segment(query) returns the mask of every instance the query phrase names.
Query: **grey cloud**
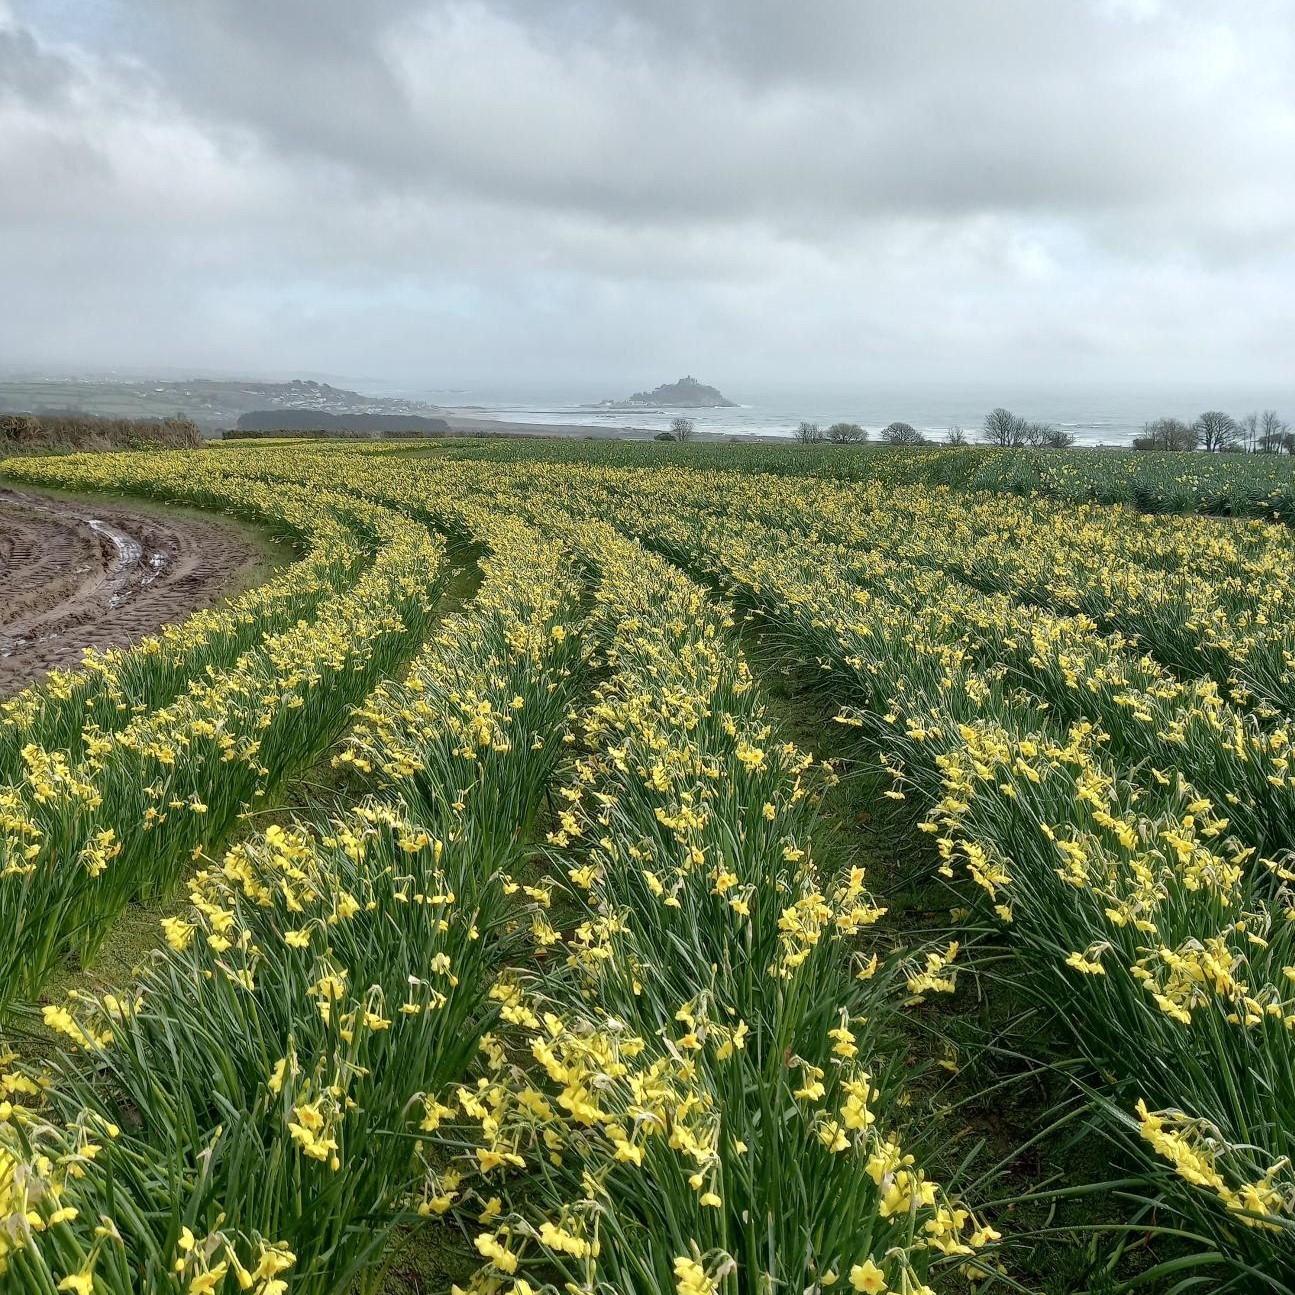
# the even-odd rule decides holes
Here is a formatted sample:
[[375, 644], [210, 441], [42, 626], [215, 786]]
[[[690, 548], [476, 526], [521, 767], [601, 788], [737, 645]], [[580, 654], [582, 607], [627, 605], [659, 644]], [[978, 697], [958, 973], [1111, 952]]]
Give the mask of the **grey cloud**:
[[49, 54], [41, 48], [31, 31], [21, 28], [0, 28], [0, 97], [15, 99], [35, 105], [46, 105], [59, 101], [71, 81], [71, 73], [66, 61]]
[[[1178, 6], [1161, 22], [1135, 24], [1085, 4], [917, 2], [903, 7], [823, 0], [791, 6], [776, 0], [630, 0], [617, 4], [544, 0], [417, 4], [393, 0], [363, 10], [332, 0], [265, 5], [254, 0], [202, 0], [186, 7], [146, 0], [165, 39], [166, 62], [157, 69], [174, 94], [218, 120], [241, 121], [283, 155], [321, 158], [396, 189], [458, 187], [486, 197], [599, 212], [610, 218], [723, 218], [751, 210], [792, 225], [814, 206], [855, 218], [875, 212], [1077, 209], [1183, 199], [1200, 190], [1239, 184], [1251, 157], [1233, 122], [1236, 99], [1273, 93], [1249, 70], [1210, 94], [1201, 92], [1214, 27], [1201, 6]], [[1249, 22], [1236, 24], [1255, 58], [1280, 66], [1274, 52], [1291, 39], [1295, 18], [1272, 5], [1249, 5]], [[1255, 148], [1291, 152], [1291, 141], [1256, 121]], [[1277, 102], [1290, 111], [1290, 84]]]
[[0, 354], [168, 362], [412, 373], [431, 356], [447, 372], [542, 372], [716, 359], [762, 373], [781, 364], [812, 374], [1035, 367], [1192, 372], [1201, 363], [1277, 368], [1290, 341], [1295, 242], [1286, 214], [1295, 200], [1295, 11], [1283, 0], [1035, 3], [1031, 0], [803, 0], [384, 0], [360, 6], [345, 0], [72, 0], [54, 9], [35, 0], [0, 0], [0, 292], [22, 307], [0, 318]]

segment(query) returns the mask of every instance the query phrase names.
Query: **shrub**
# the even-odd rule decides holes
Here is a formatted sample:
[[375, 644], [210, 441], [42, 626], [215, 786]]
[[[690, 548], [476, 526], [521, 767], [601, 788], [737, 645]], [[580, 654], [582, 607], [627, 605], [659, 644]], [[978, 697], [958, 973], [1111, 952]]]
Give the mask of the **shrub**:
[[1144, 424], [1143, 432], [1134, 437], [1132, 444], [1134, 449], [1142, 451], [1156, 450], [1173, 451], [1190, 451], [1199, 448], [1199, 434], [1193, 427], [1178, 419], [1172, 418], [1162, 418]]
[[1048, 423], [1032, 422], [1026, 425], [1026, 439], [1028, 444], [1036, 448], [1053, 449], [1063, 449], [1072, 447], [1075, 441], [1074, 434]]
[[100, 450], [151, 447], [195, 448], [205, 443], [201, 431], [192, 421], [179, 417], [162, 420], [110, 419], [78, 414], [40, 414], [20, 413], [0, 415], [0, 450], [8, 453], [47, 450]]
[[926, 443], [926, 438], [915, 428], [909, 424], [897, 421], [888, 425], [880, 434], [883, 442], [893, 445], [917, 445]]
[[1018, 447], [1026, 445], [1029, 425], [1026, 421], [1003, 407], [997, 407], [985, 416], [980, 438], [983, 442], [1002, 447]]

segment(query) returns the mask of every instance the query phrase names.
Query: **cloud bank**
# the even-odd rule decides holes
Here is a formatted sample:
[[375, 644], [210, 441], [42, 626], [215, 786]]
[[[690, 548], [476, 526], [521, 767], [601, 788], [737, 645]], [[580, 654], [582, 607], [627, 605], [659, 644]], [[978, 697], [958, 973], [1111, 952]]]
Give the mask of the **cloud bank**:
[[841, 382], [879, 379], [1281, 380], [1295, 344], [1295, 8], [1285, 0], [1095, 0], [1044, 6], [1028, 0], [807, 0], [796, 7], [772, 0], [298, 0], [0, 0], [0, 364], [334, 372], [431, 385], [501, 380], [656, 379], [689, 369], [735, 385], [762, 377]]

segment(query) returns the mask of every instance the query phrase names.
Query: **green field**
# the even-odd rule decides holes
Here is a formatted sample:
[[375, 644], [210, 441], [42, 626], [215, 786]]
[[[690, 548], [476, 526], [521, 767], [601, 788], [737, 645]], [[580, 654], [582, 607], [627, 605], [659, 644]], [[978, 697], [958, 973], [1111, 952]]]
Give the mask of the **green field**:
[[401, 444], [271, 443], [0, 461], [6, 482], [235, 513], [294, 545], [294, 560], [219, 607], [0, 702], [0, 1293], [337, 1295], [459, 1290], [492, 1295], [772, 1295], [829, 1292], [1295, 1292], [1295, 464], [1286, 456], [446, 439]]

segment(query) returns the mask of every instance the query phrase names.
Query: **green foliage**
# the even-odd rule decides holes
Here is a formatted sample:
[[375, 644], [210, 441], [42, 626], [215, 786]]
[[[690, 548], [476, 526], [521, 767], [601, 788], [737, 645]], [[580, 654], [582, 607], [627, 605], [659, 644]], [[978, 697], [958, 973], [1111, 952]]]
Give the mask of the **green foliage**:
[[184, 418], [170, 418], [157, 420], [101, 418], [75, 414], [0, 414], [0, 455], [79, 451], [83, 450], [102, 451], [116, 449], [191, 448], [203, 445], [203, 435], [194, 423]]

